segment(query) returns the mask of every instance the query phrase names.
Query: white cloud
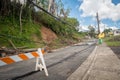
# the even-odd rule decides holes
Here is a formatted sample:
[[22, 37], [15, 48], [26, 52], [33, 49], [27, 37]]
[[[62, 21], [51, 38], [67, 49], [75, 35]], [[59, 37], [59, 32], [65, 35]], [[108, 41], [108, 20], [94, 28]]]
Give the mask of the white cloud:
[[[99, 26], [100, 26], [100, 32], [102, 32], [106, 29], [110, 29], [114, 30], [119, 29], [117, 27], [113, 26], [108, 26], [108, 25], [101, 22]], [[79, 31], [89, 31], [88, 25], [82, 25], [80, 26], [79, 27]], [[95, 27], [95, 26], [91, 24], [91, 26], [93, 26], [94, 27], [96, 31], [98, 31], [98, 27]]]
[[[113, 26], [108, 26], [107, 24], [101, 23], [100, 24], [100, 32], [102, 32], [106, 29], [113, 29], [111, 30], [119, 29], [117, 27]], [[89, 31], [89, 29], [87, 25], [83, 25], [79, 26], [79, 31]], [[94, 25], [90, 25], [94, 27], [96, 31], [98, 31], [98, 27], [95, 27]]]
[[88, 26], [84, 25], [80, 26], [79, 27], [79, 32], [82, 31], [88, 31], [88, 29], [89, 31]]
[[81, 6], [80, 4], [79, 10], [82, 10], [83, 12], [84, 13], [80, 16], [86, 17], [89, 16], [94, 16], [95, 17], [96, 16], [96, 12], [100, 13], [99, 14], [100, 19], [107, 19], [107, 18], [112, 20], [115, 21], [120, 20], [120, 9], [119, 11], [120, 7], [120, 3], [116, 5], [112, 3], [112, 0], [83, 0]]
[[109, 28], [113, 29], [111, 30], [117, 30], [118, 28], [114, 26]]
[[100, 32], [102, 32], [106, 29], [109, 29], [108, 25], [103, 23], [100, 23]]
[[101, 23], [100, 24], [100, 32], [102, 32], [106, 29], [110, 29], [114, 30], [119, 29], [115, 26], [108, 26], [107, 24]]

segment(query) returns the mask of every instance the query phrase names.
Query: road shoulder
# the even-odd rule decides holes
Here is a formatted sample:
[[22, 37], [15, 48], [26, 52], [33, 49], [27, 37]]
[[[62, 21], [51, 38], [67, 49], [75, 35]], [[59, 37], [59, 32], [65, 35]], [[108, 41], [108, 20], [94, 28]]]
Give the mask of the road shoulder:
[[119, 80], [120, 78], [120, 60], [118, 58], [111, 49], [104, 44], [100, 45], [99, 45], [96, 50], [95, 48], [92, 53], [80, 67], [69, 77], [68, 78], [67, 80]]

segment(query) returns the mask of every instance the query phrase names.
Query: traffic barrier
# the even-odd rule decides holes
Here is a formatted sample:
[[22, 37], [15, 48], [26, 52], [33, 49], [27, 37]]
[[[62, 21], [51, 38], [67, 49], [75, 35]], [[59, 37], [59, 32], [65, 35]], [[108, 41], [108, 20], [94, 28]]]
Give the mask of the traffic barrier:
[[21, 53], [17, 55], [9, 56], [1, 58], [0, 59], [0, 66], [2, 66], [10, 64], [21, 61], [27, 60], [32, 58], [36, 58], [36, 65], [35, 70], [40, 70], [41, 72], [44, 68], [45, 74], [47, 76], [48, 76], [48, 72], [46, 66], [43, 56], [44, 52], [45, 53], [43, 49], [39, 48], [38, 51], [34, 52], [26, 53]]

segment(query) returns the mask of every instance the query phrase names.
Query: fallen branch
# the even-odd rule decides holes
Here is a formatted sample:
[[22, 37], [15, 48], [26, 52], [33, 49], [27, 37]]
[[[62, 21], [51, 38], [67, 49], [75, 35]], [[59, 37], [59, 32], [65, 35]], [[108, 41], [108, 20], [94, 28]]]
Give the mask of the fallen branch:
[[8, 40], [15, 50], [18, 49], [16, 47], [12, 41], [13, 40], [8, 39], [10, 40]]

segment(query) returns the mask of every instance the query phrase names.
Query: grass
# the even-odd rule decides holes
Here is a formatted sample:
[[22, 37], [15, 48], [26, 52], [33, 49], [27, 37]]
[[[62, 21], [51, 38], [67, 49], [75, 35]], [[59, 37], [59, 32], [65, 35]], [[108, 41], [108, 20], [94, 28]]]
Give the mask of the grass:
[[16, 47], [25, 46], [29, 48], [32, 48], [36, 46], [34, 42], [33, 41], [32, 35], [34, 34], [35, 35], [41, 39], [40, 29], [40, 25], [32, 23], [27, 23], [23, 24], [23, 31], [21, 35], [20, 32], [20, 28], [18, 24], [15, 25], [17, 26], [11, 25], [11, 23], [6, 24], [2, 24], [1, 22], [0, 27], [1, 25], [0, 36], [0, 45], [1, 43], [0, 47], [4, 46], [7, 47], [11, 48], [12, 47], [9, 41], [10, 40], [13, 42]]
[[[76, 27], [70, 26], [59, 21], [57, 21], [50, 16], [42, 12], [38, 13], [37, 12], [35, 16], [34, 14], [35, 19], [34, 21], [30, 21], [25, 18], [22, 18], [22, 33], [21, 30], [19, 23], [19, 17], [15, 16], [16, 15], [12, 16], [8, 16], [3, 18], [4, 17], [0, 16], [1, 21], [0, 22], [0, 47], [6, 47], [11, 48], [13, 47], [10, 42], [11, 40], [12, 42], [16, 47], [20, 47], [25, 46], [29, 48], [39, 47], [43, 47], [43, 46], [47, 45], [42, 39], [40, 30], [42, 26], [45, 26], [52, 30], [57, 36], [62, 36], [57, 38], [59, 38], [59, 39], [52, 42], [51, 41], [50, 47], [55, 48], [57, 48], [68, 45], [75, 43], [81, 40], [85, 35], [85, 34], [77, 32], [78, 31], [74, 28]], [[68, 19], [72, 21], [69, 22], [69, 21], [66, 22], [71, 23], [73, 22], [73, 24], [75, 24], [74, 21], [78, 20], [76, 19], [70, 19], [72, 18]], [[13, 18], [14, 16], [14, 20]]]
[[116, 47], [120, 46], [120, 36], [111, 36], [113, 37], [108, 37], [104, 39], [108, 46], [112, 47]]
[[106, 42], [108, 46], [112, 47], [116, 47], [120, 46], [120, 41], [114, 42], [107, 42], [109, 41]]

